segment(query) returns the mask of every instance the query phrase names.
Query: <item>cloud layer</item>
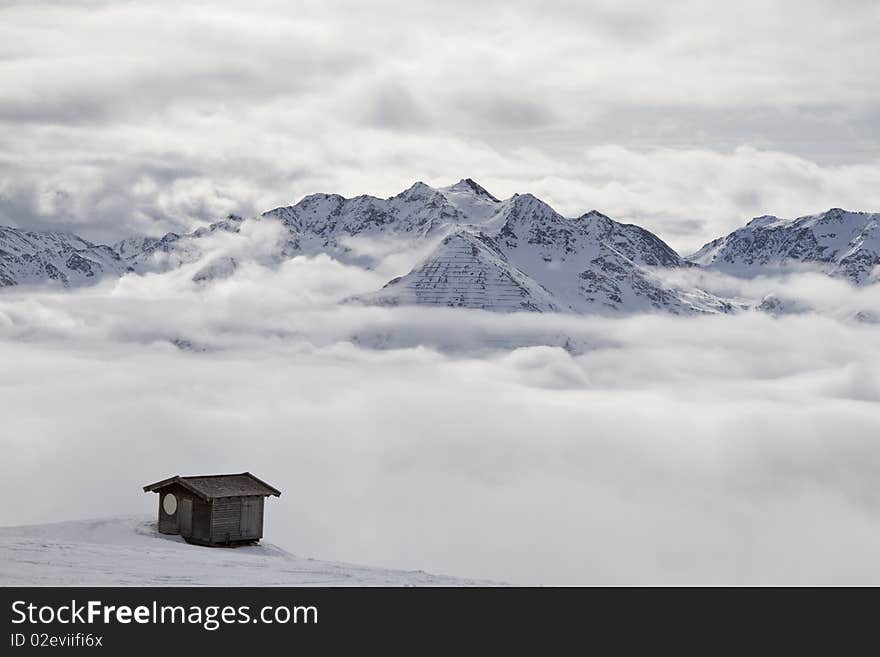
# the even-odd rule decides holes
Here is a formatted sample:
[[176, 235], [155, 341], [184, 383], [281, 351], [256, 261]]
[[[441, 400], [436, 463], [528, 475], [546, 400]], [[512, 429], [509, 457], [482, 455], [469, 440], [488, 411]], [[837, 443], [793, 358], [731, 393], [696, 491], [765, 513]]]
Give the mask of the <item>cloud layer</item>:
[[98, 241], [182, 229], [229, 212], [253, 214], [318, 191], [389, 196], [419, 179], [438, 185], [473, 176], [500, 197], [529, 190], [570, 215], [597, 208], [620, 219], [640, 222], [686, 252], [763, 212], [791, 216], [839, 206], [877, 210], [880, 92], [874, 81], [880, 76], [873, 38], [880, 19], [875, 2], [748, 2], [708, 9], [703, 2], [676, 3], [674, 8], [643, 2], [488, 2], [477, 11], [468, 3], [297, 3], [159, 2], [3, 3], [0, 12], [0, 222], [28, 228], [68, 228]]
[[[275, 239], [268, 221], [206, 246], [207, 257], [235, 256], [240, 265], [231, 278], [204, 287], [191, 282], [201, 262], [162, 275], [132, 276], [71, 292], [21, 288], [0, 293], [0, 497], [22, 502], [4, 506], [3, 525], [154, 511], [155, 500], [138, 486], [175, 473], [252, 470], [285, 491], [267, 507], [267, 537], [299, 554], [524, 583], [880, 583], [880, 501], [877, 494], [880, 387], [876, 324], [853, 320], [857, 312], [880, 318], [879, 293], [809, 274], [742, 281], [701, 273], [678, 273], [719, 294], [755, 299], [769, 293], [802, 299], [812, 311], [776, 318], [758, 313], [687, 319], [653, 316], [619, 319], [356, 307], [337, 303], [406, 271], [415, 254], [391, 256], [369, 272], [317, 256], [268, 266], [260, 254]], [[438, 185], [473, 176], [498, 196], [531, 191], [570, 216], [595, 208], [650, 229], [685, 253], [765, 212], [790, 217], [834, 207], [880, 210], [880, 59], [875, 55], [880, 9], [872, 0], [657, 4], [645, 2], [386, 2], [85, 1], [0, 3], [0, 225], [70, 230], [99, 241], [189, 228], [230, 212], [251, 215], [318, 191], [388, 196], [420, 179]]]
[[[72, 292], [13, 289], [0, 294], [0, 450], [0, 496], [28, 501], [5, 507], [3, 525], [154, 511], [155, 500], [138, 486], [175, 473], [253, 470], [285, 492], [267, 508], [267, 538], [299, 554], [522, 583], [880, 583], [876, 440], [880, 432], [880, 370], [874, 325], [849, 319], [852, 307], [880, 312], [880, 299], [863, 289], [847, 297], [838, 281], [824, 285], [810, 275], [735, 283], [721, 277], [711, 282], [744, 292], [773, 291], [806, 295], [825, 312], [773, 318], [753, 311], [727, 317], [684, 318], [649, 316], [615, 319], [337, 306], [336, 300], [374, 285], [384, 274], [348, 268], [327, 258], [296, 258], [275, 269], [245, 261], [232, 277], [206, 287], [191, 283], [191, 270], [124, 279]], [[572, 353], [540, 342], [566, 335], [581, 346]], [[270, 237], [258, 232], [241, 237], [258, 246]], [[505, 348], [512, 339], [534, 346]]]

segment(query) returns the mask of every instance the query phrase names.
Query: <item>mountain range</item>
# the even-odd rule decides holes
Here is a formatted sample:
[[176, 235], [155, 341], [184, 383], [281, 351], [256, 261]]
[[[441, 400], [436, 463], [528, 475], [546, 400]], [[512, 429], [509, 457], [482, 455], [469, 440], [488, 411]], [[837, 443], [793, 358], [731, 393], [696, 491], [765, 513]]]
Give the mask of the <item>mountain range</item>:
[[[679, 314], [729, 313], [743, 306], [700, 289], [671, 283], [674, 271], [701, 268], [743, 277], [808, 268], [864, 286], [880, 280], [880, 215], [836, 209], [791, 220], [760, 216], [732, 233], [711, 242], [689, 257], [682, 257], [656, 235], [636, 225], [620, 223], [595, 210], [570, 219], [529, 193], [500, 200], [469, 178], [447, 187], [434, 188], [420, 182], [387, 200], [365, 195], [348, 199], [336, 194], [311, 194], [294, 205], [272, 209], [253, 220], [278, 222], [282, 233], [269, 258], [277, 262], [296, 256], [324, 254], [345, 263], [372, 269], [381, 258], [376, 251], [357, 247], [372, 240], [401, 251], [428, 247], [428, 254], [411, 270], [390, 281], [381, 289], [346, 301], [365, 304], [449, 306], [491, 310], [617, 314], [643, 311]], [[168, 270], [189, 263], [201, 263], [193, 279], [202, 284], [234, 274], [239, 263], [234, 256], [212, 256], [204, 238], [222, 233], [239, 234], [246, 219], [233, 215], [187, 234], [129, 238], [111, 245], [95, 244], [73, 234], [0, 228], [0, 286], [54, 282], [69, 287], [91, 284], [106, 277]]]

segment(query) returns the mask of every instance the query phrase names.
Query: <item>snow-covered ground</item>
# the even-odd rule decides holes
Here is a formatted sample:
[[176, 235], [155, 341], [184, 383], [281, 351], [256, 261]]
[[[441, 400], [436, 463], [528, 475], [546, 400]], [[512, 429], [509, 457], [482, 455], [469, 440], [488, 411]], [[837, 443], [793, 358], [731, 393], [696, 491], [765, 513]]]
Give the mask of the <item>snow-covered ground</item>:
[[0, 585], [75, 586], [117, 585], [122, 586], [408, 586], [462, 586], [482, 584], [483, 582], [429, 574], [422, 571], [401, 571], [318, 560], [296, 556], [264, 541], [257, 545], [234, 548], [212, 548], [189, 545], [181, 537], [158, 534], [154, 521], [145, 517], [117, 517], [111, 518], [14, 527], [0, 527]]

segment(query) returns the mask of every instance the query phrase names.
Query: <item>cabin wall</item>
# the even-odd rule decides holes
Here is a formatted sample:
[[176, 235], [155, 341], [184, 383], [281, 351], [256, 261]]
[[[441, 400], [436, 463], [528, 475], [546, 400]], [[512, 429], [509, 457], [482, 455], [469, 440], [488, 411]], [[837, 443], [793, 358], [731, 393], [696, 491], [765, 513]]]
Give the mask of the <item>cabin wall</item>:
[[242, 537], [251, 540], [259, 540], [262, 536], [262, 527], [264, 498], [253, 496], [242, 498], [242, 507], [240, 529]]
[[260, 539], [263, 537], [264, 506], [266, 498], [262, 496], [258, 498], [257, 506], [258, 512], [258, 533], [257, 538]]
[[221, 498], [214, 500], [211, 519], [211, 540], [218, 543], [239, 540], [240, 536], [239, 532], [240, 520], [240, 498]]
[[[178, 512], [180, 509], [180, 502], [184, 499], [188, 499], [192, 501], [193, 507], [193, 532], [195, 532], [196, 521], [199, 514], [195, 511], [199, 505], [207, 506], [202, 500], [183, 487], [177, 484], [172, 484], [159, 490], [158, 495], [159, 500], [158, 507], [158, 532], [165, 534], [180, 534], [180, 528]], [[177, 497], [177, 505], [178, 509], [175, 513], [170, 515], [165, 512], [163, 504], [165, 496], [170, 493]]]
[[[245, 497], [223, 498], [214, 500], [211, 516], [211, 542], [222, 543], [239, 541], [258, 540], [262, 537], [263, 512], [264, 498], [260, 496], [249, 496]], [[249, 508], [243, 526], [242, 506]]]
[[179, 534], [178, 517], [176, 512], [170, 515], [165, 512], [164, 507], [164, 500], [167, 494], [173, 494], [177, 497], [179, 502], [182, 487], [176, 485], [172, 485], [158, 490], [158, 529], [160, 533], [167, 534]]
[[194, 499], [193, 504], [192, 538], [198, 541], [210, 542], [211, 536], [211, 513], [212, 505], [199, 499]]
[[179, 531], [177, 521], [177, 514], [169, 515], [164, 512], [163, 504], [165, 493], [164, 491], [159, 494], [158, 531], [163, 534], [177, 534]]

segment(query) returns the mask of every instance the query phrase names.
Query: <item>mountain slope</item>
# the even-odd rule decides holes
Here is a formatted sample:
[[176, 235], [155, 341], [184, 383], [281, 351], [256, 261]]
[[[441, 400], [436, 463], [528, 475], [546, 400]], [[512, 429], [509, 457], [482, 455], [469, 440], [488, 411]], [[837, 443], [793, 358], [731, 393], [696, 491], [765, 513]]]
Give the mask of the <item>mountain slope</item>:
[[580, 313], [601, 312], [666, 311], [678, 314], [729, 312], [733, 308], [724, 301], [700, 290], [682, 290], [665, 284], [659, 275], [663, 270], [691, 266], [655, 235], [636, 226], [619, 223], [600, 213], [593, 211], [573, 220], [563, 217], [533, 195], [517, 195], [504, 203], [504, 207], [487, 225], [497, 227], [495, 238], [500, 250], [514, 263], [552, 293], [563, 308]]
[[[364, 195], [349, 199], [333, 194], [315, 194], [307, 196], [295, 205], [277, 208], [264, 213], [261, 217], [280, 220], [289, 232], [289, 237], [283, 247], [283, 254], [288, 257], [299, 254], [310, 255], [326, 253], [344, 262], [369, 267], [376, 263], [371, 255], [357, 252], [351, 248], [350, 239], [357, 238], [392, 240], [400, 243], [402, 247], [439, 234], [468, 220], [468, 216], [442, 192], [418, 182], [396, 196], [385, 199]], [[449, 193], [453, 201], [460, 201], [455, 193]]]
[[[455, 190], [448, 188], [449, 201], [442, 192], [418, 181], [405, 191], [387, 199], [364, 195], [348, 199], [337, 194], [316, 193], [308, 195], [294, 205], [278, 207], [263, 213], [257, 220], [276, 220], [283, 226], [283, 236], [274, 255], [276, 260], [302, 255], [327, 254], [345, 263], [370, 268], [377, 262], [375, 256], [352, 249], [351, 240], [356, 238], [399, 242], [401, 249], [438, 234], [444, 229], [467, 220], [467, 216], [457, 207]], [[244, 220], [235, 214], [188, 234], [169, 233], [161, 238], [133, 238], [120, 241], [113, 248], [134, 272], [161, 271], [194, 262], [203, 256], [203, 239], [221, 232], [238, 233]]]
[[[710, 243], [685, 260], [658, 237], [637, 225], [619, 223], [596, 211], [567, 219], [531, 193], [500, 200], [469, 177], [451, 185], [435, 189], [421, 182], [387, 199], [364, 195], [348, 199], [336, 194], [311, 194], [295, 204], [274, 209], [250, 220], [233, 215], [187, 234], [169, 233], [160, 238], [130, 238], [109, 246], [96, 245], [74, 235], [0, 229], [0, 286], [56, 280], [65, 287], [86, 284], [112, 274], [161, 272], [196, 263], [192, 280], [202, 285], [234, 274], [244, 262], [255, 260], [268, 267], [295, 256], [325, 254], [346, 264], [373, 269], [390, 254], [414, 253], [434, 244], [432, 252], [414, 267], [374, 293], [360, 296], [360, 302], [399, 305], [437, 305], [509, 312], [517, 310], [615, 314], [635, 312], [666, 312], [678, 314], [731, 312], [736, 306], [703, 290], [671, 284], [675, 270], [700, 266], [742, 276], [799, 268], [814, 268], [863, 286], [880, 278], [880, 215], [833, 210], [788, 221], [768, 216], [756, 218], [744, 227]], [[250, 240], [257, 231], [261, 236], [252, 248]]]
[[444, 198], [450, 204], [471, 221], [482, 221], [487, 219], [498, 211], [501, 201], [490, 193], [484, 188], [470, 178], [466, 178], [453, 185], [442, 187], [437, 190]]
[[[360, 297], [361, 302], [400, 305], [443, 305], [509, 312], [514, 310], [588, 312], [666, 311], [675, 313], [728, 312], [730, 305], [700, 290], [681, 290], [665, 285], [656, 270], [691, 266], [655, 235], [636, 226], [621, 224], [595, 211], [573, 220], [564, 217], [529, 193], [501, 201], [469, 177], [452, 185], [435, 189], [419, 181], [399, 194], [386, 199], [363, 195], [349, 199], [333, 194], [311, 194], [295, 204], [268, 211], [254, 221], [278, 221], [280, 237], [260, 258], [271, 263], [299, 255], [326, 254], [344, 263], [372, 269], [388, 252], [406, 252], [429, 242], [439, 245], [423, 262], [376, 293]], [[192, 280], [203, 284], [235, 274], [242, 254], [218, 252], [213, 236], [241, 233], [245, 219], [232, 215], [189, 234], [169, 233], [160, 238], [133, 238], [100, 248], [82, 240], [76, 246], [86, 254], [101, 254], [114, 264], [89, 264], [90, 269], [117, 273], [164, 271], [197, 262], [202, 263]], [[9, 269], [20, 273], [7, 284], [19, 283], [22, 264], [16, 261]], [[55, 276], [54, 270], [34, 271], [32, 278]], [[382, 248], [362, 248], [371, 241]]]
[[745, 226], [704, 246], [688, 258], [691, 262], [733, 275], [748, 276], [800, 268], [814, 268], [833, 276], [842, 277], [857, 285], [863, 285], [878, 281], [880, 275], [876, 268], [880, 263], [880, 214], [847, 211], [836, 208], [819, 214], [803, 216], [793, 220], [784, 220], [774, 216], [763, 216], [753, 219]]
[[358, 585], [381, 586], [425, 585], [430, 586], [461, 586], [487, 583], [430, 574], [420, 571], [403, 571], [316, 560], [293, 555], [267, 542], [239, 548], [208, 548], [187, 544], [181, 537], [158, 534], [153, 518], [109, 518], [96, 520], [17, 527], [0, 527], [0, 586], [346, 586]]
[[483, 235], [462, 230], [447, 236], [440, 244], [420, 265], [404, 276], [391, 280], [381, 291], [357, 298], [360, 302], [384, 305], [422, 305], [459, 307], [506, 312], [524, 310], [544, 312], [560, 310], [550, 293], [510, 263], [491, 239]]
[[679, 314], [731, 312], [731, 304], [700, 290], [678, 289], [665, 284], [656, 270], [691, 266], [655, 235], [636, 226], [621, 224], [596, 211], [568, 220], [532, 194], [516, 195], [503, 203], [469, 179], [442, 190], [452, 190], [459, 209], [477, 207], [477, 211], [409, 273], [388, 283], [378, 294], [361, 296], [359, 300], [373, 303], [458, 306], [506, 312], [516, 310], [609, 313], [641, 311], [664, 311]]
[[0, 227], [0, 287], [22, 284], [34, 284], [53, 282], [66, 287], [95, 283], [106, 275], [118, 276], [129, 269], [112, 247], [94, 244], [70, 233], [25, 231], [9, 227]]
[[129, 238], [116, 243], [112, 246], [129, 270], [138, 273], [144, 273], [152, 271], [166, 271], [198, 260], [204, 255], [200, 243], [202, 239], [220, 232], [235, 233], [239, 232], [244, 219], [236, 215], [229, 215], [224, 219], [186, 234], [168, 233], [160, 238]]

